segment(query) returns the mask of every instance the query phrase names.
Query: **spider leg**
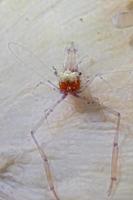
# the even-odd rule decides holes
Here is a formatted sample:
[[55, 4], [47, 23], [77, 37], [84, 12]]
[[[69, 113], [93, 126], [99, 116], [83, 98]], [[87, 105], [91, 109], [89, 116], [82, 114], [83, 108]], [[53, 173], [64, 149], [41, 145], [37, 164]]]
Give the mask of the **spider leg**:
[[59, 88], [53, 83], [49, 80], [44, 81], [46, 82], [42, 81], [41, 81], [34, 86], [34, 90], [35, 89], [41, 86], [42, 85], [46, 85], [47, 84], [55, 91], [59, 91]]
[[37, 137], [35, 137], [35, 134], [39, 128], [42, 124], [44, 120], [48, 118], [48, 117], [54, 110], [57, 105], [62, 102], [67, 95], [65, 94], [52, 106], [40, 120], [36, 125], [31, 131], [31, 135], [33, 140], [36, 145], [39, 152], [43, 161], [44, 165], [45, 172], [46, 174], [49, 187], [54, 196], [56, 200], [60, 200], [60, 198], [58, 196], [54, 186], [54, 183], [52, 174], [49, 163], [48, 158], [45, 152], [40, 145], [37, 139]]
[[108, 192], [108, 196], [110, 196], [111, 193], [115, 182], [117, 181], [118, 169], [118, 158], [119, 150], [118, 146], [119, 134], [120, 120], [121, 118], [120, 113], [114, 110], [113, 109], [106, 106], [101, 106], [99, 102], [99, 99], [94, 97], [93, 98], [88, 100], [87, 98], [83, 96], [82, 98], [80, 95], [76, 94], [74, 94], [74, 96], [84, 100], [85, 101], [89, 104], [90, 103], [97, 103], [102, 109], [103, 114], [104, 114], [103, 109], [107, 110], [109, 112], [115, 116], [117, 117], [116, 131], [114, 136], [113, 145], [112, 153], [111, 170], [111, 179], [109, 188]]
[[118, 169], [118, 162], [119, 146], [118, 148], [119, 133], [120, 121], [121, 117], [120, 113], [116, 111], [111, 108], [107, 107], [104, 107], [104, 108], [115, 116], [117, 117], [116, 131], [114, 136], [113, 145], [112, 154], [111, 169], [111, 179], [109, 188], [108, 192], [108, 196], [110, 196], [111, 193], [115, 182], [117, 181]]
[[84, 91], [88, 86], [88, 83], [89, 85], [93, 83], [94, 80], [98, 77], [104, 82], [111, 88], [112, 88], [110, 84], [103, 78], [101, 74], [97, 74], [93, 76], [90, 78], [89, 76], [85, 83], [85, 85], [81, 88], [80, 92]]
[[51, 86], [53, 90], [58, 91], [59, 91], [59, 88], [53, 83], [49, 80], [47, 80], [47, 84]]

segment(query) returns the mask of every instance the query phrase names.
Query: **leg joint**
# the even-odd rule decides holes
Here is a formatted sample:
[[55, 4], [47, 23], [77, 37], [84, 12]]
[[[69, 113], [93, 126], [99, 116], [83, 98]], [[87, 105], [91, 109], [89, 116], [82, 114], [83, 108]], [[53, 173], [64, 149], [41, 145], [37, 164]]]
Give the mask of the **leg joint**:
[[118, 143], [115, 142], [113, 145], [115, 146], [113, 147], [118, 147]]
[[111, 177], [112, 182], [113, 181], [117, 181], [117, 178], [115, 177]]
[[43, 159], [45, 160], [43, 161], [48, 162], [48, 159], [46, 158]]
[[34, 135], [34, 131], [32, 129], [31, 134], [32, 135]]
[[50, 190], [53, 191], [54, 190], [54, 186], [50, 186]]
[[118, 117], [122, 116], [121, 115], [118, 111]]

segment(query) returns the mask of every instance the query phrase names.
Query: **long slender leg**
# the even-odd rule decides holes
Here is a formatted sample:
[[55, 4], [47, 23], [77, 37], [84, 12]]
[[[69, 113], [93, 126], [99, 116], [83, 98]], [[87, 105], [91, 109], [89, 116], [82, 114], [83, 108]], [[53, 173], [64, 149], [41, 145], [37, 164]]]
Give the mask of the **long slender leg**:
[[108, 193], [108, 195], [109, 197], [111, 193], [115, 182], [117, 181], [118, 169], [118, 159], [119, 149], [118, 145], [119, 135], [120, 119], [121, 119], [120, 113], [108, 107], [104, 107], [105, 109], [117, 117], [116, 131], [114, 136], [113, 145], [112, 154], [111, 169], [111, 179], [109, 188]]
[[53, 107], [49, 109], [44, 116], [45, 117], [42, 117], [38, 123], [36, 125], [31, 131], [31, 135], [33, 139], [33, 140], [37, 147], [42, 159], [43, 159], [45, 172], [46, 174], [49, 187], [54, 196], [55, 200], [60, 200], [60, 198], [59, 198], [54, 186], [53, 178], [49, 163], [48, 159], [46, 154], [40, 145], [36, 137], [35, 138], [35, 134], [39, 128], [42, 124], [43, 121], [48, 118], [48, 117], [54, 110], [57, 105], [63, 101], [66, 96], [65, 94], [52, 106]]
[[46, 85], [47, 84], [51, 86], [53, 90], [58, 91], [59, 91], [59, 88], [53, 83], [49, 80], [48, 80], [44, 82], [42, 81], [41, 81], [34, 86], [34, 89], [40, 87], [40, 85]]
[[85, 85], [81, 88], [80, 92], [84, 91], [88, 86], [89, 83], [89, 85], [93, 83], [94, 80], [98, 77], [104, 82], [112, 89], [111, 85], [103, 78], [101, 74], [96, 74], [96, 75], [90, 78], [89, 76], [85, 83]]
[[47, 83], [54, 89], [52, 90], [59, 91], [59, 88], [53, 83], [49, 80], [47, 80]]
[[[120, 113], [114, 110], [113, 109], [106, 106], [102, 106], [103, 108], [104, 109], [111, 113], [115, 116], [117, 117], [116, 130], [114, 137], [113, 144], [112, 156], [111, 167], [111, 179], [109, 188], [108, 192], [108, 196], [110, 196], [111, 193], [115, 182], [117, 181], [118, 169], [118, 158], [119, 150], [118, 145], [119, 135], [120, 119], [121, 118]], [[77, 94], [73, 95], [81, 99], [82, 99], [88, 103], [96, 103], [94, 102], [98, 103], [100, 106], [99, 99], [97, 98], [93, 98], [95, 99], [91, 102], [86, 97], [82, 97]]]
[[51, 86], [53, 90], [59, 92], [59, 88], [54, 84], [50, 81], [48, 79], [47, 81], [43, 82], [45, 81], [40, 81], [40, 82], [35, 84], [34, 86], [30, 87], [27, 88], [26, 86], [26, 89], [21, 90], [15, 97], [13, 97], [12, 101], [14, 101], [18, 98], [22, 96], [20, 95], [23, 95], [28, 94], [32, 92], [38, 88], [42, 85], [46, 85], [47, 84]]
[[[89, 85], [87, 84], [92, 84], [92, 83], [97, 77], [101, 79], [101, 80], [109, 86], [107, 87], [111, 87], [109, 88], [113, 90], [113, 87], [110, 85], [112, 84], [108, 84], [110, 83], [104, 79], [103, 76], [104, 75], [114, 73], [123, 72], [127, 73], [125, 72], [130, 72], [130, 75], [128, 80], [130, 80], [130, 76], [132, 75], [133, 70], [116, 70], [115, 72], [115, 70], [111, 72], [99, 73], [91, 77], [88, 77], [87, 81], [86, 82], [84, 88], [83, 86], [83, 90], [87, 88], [86, 87]], [[125, 86], [123, 85], [121, 88], [122, 88]]]

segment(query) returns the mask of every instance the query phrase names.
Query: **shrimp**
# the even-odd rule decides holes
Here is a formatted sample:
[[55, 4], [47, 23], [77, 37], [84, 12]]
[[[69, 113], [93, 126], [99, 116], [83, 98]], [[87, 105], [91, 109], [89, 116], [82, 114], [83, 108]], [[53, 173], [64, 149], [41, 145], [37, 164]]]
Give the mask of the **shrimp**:
[[[66, 99], [68, 95], [80, 99], [87, 104], [95, 104], [99, 105], [103, 112], [105, 110], [107, 111], [116, 117], [116, 130], [114, 136], [112, 148], [111, 174], [110, 179], [110, 183], [108, 191], [108, 196], [110, 196], [117, 180], [118, 178], [118, 166], [119, 144], [119, 133], [121, 116], [120, 112], [116, 111], [109, 107], [100, 104], [100, 102], [98, 98], [92, 96], [90, 91], [89, 88], [94, 80], [98, 77], [104, 81], [106, 82], [100, 74], [95, 75], [93, 78], [87, 77], [86, 81], [85, 81], [83, 85], [82, 80], [83, 82], [84, 78], [80, 70], [79, 69], [79, 63], [77, 59], [77, 50], [75, 46], [74, 42], [71, 42], [69, 47], [68, 48], [67, 47], [65, 60], [62, 72], [58, 72], [56, 68], [54, 67], [53, 66], [54, 73], [58, 80], [58, 85], [56, 85], [50, 80], [46, 81], [54, 90], [58, 91], [61, 96], [49, 109], [47, 109], [44, 115], [37, 123], [32, 129], [30, 133], [33, 140], [39, 152], [43, 162], [46, 175], [49, 188], [55, 200], [60, 200], [59, 194], [58, 193], [55, 187], [53, 175], [52, 171], [50, 166], [48, 157], [45, 151], [41, 146], [38, 141], [36, 134], [38, 130], [41, 126], [44, 120], [47, 120], [49, 116], [53, 113], [56, 107]], [[14, 55], [14, 50], [12, 50], [17, 48], [17, 46], [20, 47], [18, 44], [14, 43], [9, 43], [8, 47], [12, 52]], [[83, 96], [82, 93], [86, 88], [88, 88], [90, 95], [89, 97]], [[40, 82], [37, 86], [38, 88], [40, 84], [44, 82]]]
[[[43, 160], [49, 188], [53, 194], [56, 200], [60, 200], [60, 199], [59, 195], [58, 195], [54, 185], [53, 177], [48, 159], [47, 155], [38, 142], [37, 137], [35, 136], [38, 129], [42, 124], [43, 121], [47, 119], [49, 115], [53, 112], [56, 106], [57, 106], [69, 95], [73, 96], [80, 99], [84, 101], [88, 104], [92, 104], [96, 103], [96, 104], [100, 105], [99, 100], [98, 98], [92, 97], [91, 94], [89, 99], [81, 95], [81, 91], [82, 92], [84, 88], [81, 87], [81, 78], [82, 74], [79, 70], [78, 67], [78, 63], [76, 59], [77, 55], [77, 50], [75, 47], [74, 42], [72, 42], [67, 50], [66, 60], [63, 69], [61, 73], [56, 72], [58, 71], [54, 67], [54, 73], [57, 77], [59, 81], [58, 82], [58, 86], [55, 86], [50, 80], [49, 83], [50, 83], [52, 87], [56, 88], [60, 93], [61, 94], [61, 98], [56, 102], [54, 104], [51, 108], [47, 110], [46, 114], [45, 114], [31, 131], [31, 135], [36, 145]], [[114, 136], [112, 152], [111, 176], [110, 187], [109, 185], [108, 195], [110, 195], [112, 191], [114, 185], [117, 180], [118, 162], [118, 154], [119, 150], [118, 145], [119, 132], [120, 122], [120, 117], [121, 119], [120, 113], [106, 106], [103, 106], [104, 109], [113, 114], [117, 118], [116, 127], [116, 131]], [[87, 80], [86, 85], [91, 84], [94, 79], [92, 80]]]

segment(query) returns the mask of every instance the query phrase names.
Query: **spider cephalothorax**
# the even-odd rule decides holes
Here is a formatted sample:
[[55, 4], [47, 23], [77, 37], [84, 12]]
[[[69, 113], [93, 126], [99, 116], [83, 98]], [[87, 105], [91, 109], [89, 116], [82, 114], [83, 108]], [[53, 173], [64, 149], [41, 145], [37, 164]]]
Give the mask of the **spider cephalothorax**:
[[66, 93], [71, 92], [69, 93], [73, 92], [77, 92], [80, 88], [80, 75], [82, 74], [76, 71], [73, 72], [69, 70], [67, 70], [65, 71], [61, 73], [60, 72], [59, 79], [59, 85], [60, 91]]

